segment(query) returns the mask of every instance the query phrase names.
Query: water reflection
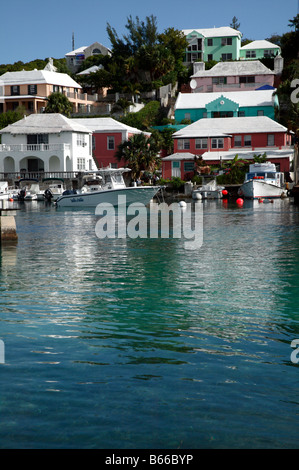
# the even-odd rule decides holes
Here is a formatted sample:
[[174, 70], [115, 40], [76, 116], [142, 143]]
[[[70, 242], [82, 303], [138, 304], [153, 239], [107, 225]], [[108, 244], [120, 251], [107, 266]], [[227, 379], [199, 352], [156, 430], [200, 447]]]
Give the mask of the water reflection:
[[[299, 215], [297, 209], [283, 201], [261, 206], [250, 201], [241, 208], [230, 202], [223, 206], [222, 201], [204, 201], [204, 242], [200, 250], [186, 251], [181, 239], [97, 239], [94, 230], [97, 217], [90, 211], [58, 211], [52, 206], [39, 205], [23, 208], [17, 216], [18, 244], [12, 252], [2, 250], [0, 280], [1, 336], [8, 344], [5, 383], [1, 391], [2, 414], [5, 430], [0, 437], [2, 443], [20, 438], [19, 429], [27, 428], [22, 438], [26, 447], [37, 441], [60, 446], [63, 438], [66, 445], [109, 447], [130, 446], [199, 447], [205, 443], [229, 441], [233, 429], [233, 445], [244, 439], [244, 432], [253, 443], [267, 435], [267, 442], [286, 439], [284, 416], [288, 416], [288, 433], [295, 429], [296, 397], [297, 370], [286, 365], [290, 340], [298, 333]], [[265, 427], [274, 424], [276, 438], [265, 433]], [[39, 425], [38, 437], [31, 424], [36, 417]], [[287, 372], [288, 384], [278, 379]], [[24, 416], [29, 420], [30, 426], [24, 426]], [[57, 427], [62, 430], [57, 438]]]

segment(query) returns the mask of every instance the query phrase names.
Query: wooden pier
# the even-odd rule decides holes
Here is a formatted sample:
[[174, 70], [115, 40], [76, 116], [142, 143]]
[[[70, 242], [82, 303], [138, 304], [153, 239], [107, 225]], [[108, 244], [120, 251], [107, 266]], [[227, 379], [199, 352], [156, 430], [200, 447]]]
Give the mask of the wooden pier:
[[8, 201], [0, 201], [0, 244], [8, 242], [13, 243], [17, 242], [18, 238], [16, 227], [15, 217], [16, 213], [16, 209], [10, 207], [5, 203]]

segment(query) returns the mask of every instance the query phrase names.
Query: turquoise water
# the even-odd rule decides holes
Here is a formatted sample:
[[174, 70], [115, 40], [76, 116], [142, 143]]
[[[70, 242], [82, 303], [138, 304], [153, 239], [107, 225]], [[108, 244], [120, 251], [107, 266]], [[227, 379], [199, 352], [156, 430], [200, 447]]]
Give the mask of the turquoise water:
[[279, 200], [270, 205], [247, 201], [241, 209], [235, 203], [203, 202], [203, 246], [195, 251], [185, 251], [182, 239], [98, 239], [95, 235], [96, 217], [92, 211], [63, 210], [37, 202], [20, 205], [16, 218], [19, 240], [16, 247], [2, 247], [0, 271], [0, 339], [5, 343], [5, 363], [0, 365], [0, 448], [166, 449], [237, 448], [299, 448], [297, 435], [299, 406], [298, 386], [299, 366], [291, 361], [291, 341], [299, 337], [299, 209], [288, 201]]

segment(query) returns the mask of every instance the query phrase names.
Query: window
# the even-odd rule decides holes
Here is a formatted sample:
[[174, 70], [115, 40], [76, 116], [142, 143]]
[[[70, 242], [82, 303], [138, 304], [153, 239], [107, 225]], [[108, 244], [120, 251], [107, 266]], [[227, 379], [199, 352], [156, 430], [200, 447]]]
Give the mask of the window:
[[188, 139], [179, 139], [178, 142], [178, 149], [181, 150], [189, 150], [190, 148], [190, 140]]
[[207, 46], [213, 46], [213, 38], [209, 38], [207, 41]]
[[15, 86], [11, 86], [11, 96], [13, 96], [20, 95], [20, 89], [19, 85], [13, 85]]
[[238, 117], [245, 117], [245, 111], [239, 111], [238, 113]]
[[234, 139], [234, 147], [241, 147], [242, 145], [242, 137], [240, 136], [235, 136]]
[[78, 133], [77, 136], [77, 146], [80, 146], [85, 147], [87, 145], [85, 141], [85, 134]]
[[240, 77], [239, 78], [239, 83], [255, 83], [255, 76], [242, 76]]
[[199, 138], [195, 140], [195, 148], [198, 149], [207, 149], [208, 147], [208, 139], [206, 138]]
[[244, 138], [244, 146], [251, 146], [251, 135], [245, 135]]
[[190, 172], [194, 171], [194, 162], [184, 162], [184, 172]]
[[212, 84], [216, 85], [220, 85], [228, 83], [227, 82], [227, 77], [213, 77], [212, 80]]
[[262, 110], [258, 110], [257, 112], [257, 116], [264, 116], [264, 111]]
[[221, 45], [224, 46], [228, 45], [232, 45], [232, 38], [222, 38], [221, 41]]
[[275, 144], [275, 139], [274, 134], [268, 134], [267, 137], [267, 145], [270, 146], [274, 146]]
[[83, 158], [78, 158], [77, 161], [77, 169], [80, 170], [84, 170], [86, 169], [85, 164], [85, 159]]
[[226, 54], [222, 54], [221, 56], [221, 60], [225, 61], [232, 60], [232, 54], [230, 53]]
[[273, 57], [274, 54], [273, 54], [271, 50], [264, 50], [264, 56], [265, 58], [269, 58]]
[[30, 134], [28, 135], [27, 136], [27, 144], [28, 150], [36, 150], [40, 149], [40, 146], [43, 145], [43, 149], [47, 149], [49, 141], [49, 135], [47, 134]]
[[36, 95], [37, 93], [37, 85], [28, 85], [28, 94], [31, 95]]
[[110, 150], [114, 150], [115, 148], [115, 140], [114, 136], [108, 136], [107, 139], [107, 149]]
[[256, 58], [256, 51], [252, 50], [248, 50], [247, 52], [246, 50], [246, 58]]
[[224, 148], [224, 142], [223, 138], [213, 138], [212, 141], [212, 146], [211, 144], [212, 149], [220, 148]]
[[187, 120], [191, 120], [191, 114], [189, 113], [185, 113], [184, 117], [185, 115], [184, 119]]
[[212, 61], [213, 59], [213, 54], [208, 54], [207, 59], [209, 60], [207, 61]]

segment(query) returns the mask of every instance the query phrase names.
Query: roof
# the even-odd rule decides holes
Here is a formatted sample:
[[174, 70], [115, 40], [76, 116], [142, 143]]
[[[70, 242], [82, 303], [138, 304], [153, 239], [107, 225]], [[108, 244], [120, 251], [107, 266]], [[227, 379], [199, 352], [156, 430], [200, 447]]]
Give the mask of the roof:
[[66, 57], [70, 57], [82, 54], [84, 54], [86, 49], [93, 47], [93, 46], [99, 48], [103, 54], [103, 52], [111, 52], [110, 49], [109, 49], [100, 43], [96, 42], [94, 42], [94, 43], [88, 46], [83, 46], [67, 53], [68, 54], [65, 54]]
[[98, 65], [96, 65], [89, 67], [90, 68], [84, 70], [84, 71], [77, 73], [77, 75], [89, 75], [90, 73], [94, 73], [104, 68], [103, 67], [102, 65], [96, 66]]
[[201, 77], [226, 76], [254, 75], [274, 75], [275, 73], [258, 60], [252, 60], [248, 61], [242, 60], [244, 61], [237, 61], [219, 62], [213, 67], [209, 70], [201, 70], [195, 73], [191, 78]]
[[183, 153], [178, 152], [162, 158], [163, 161], [173, 161], [190, 160], [194, 160], [194, 158], [196, 155], [189, 152], [181, 152]]
[[205, 108], [206, 105], [222, 97], [230, 100], [239, 104], [239, 107], [269, 106], [273, 106], [274, 102], [273, 96], [274, 88], [269, 90], [263, 90], [228, 92], [195, 93], [179, 93], [175, 106], [175, 110], [180, 109], [198, 109]]
[[172, 138], [182, 138], [218, 136], [247, 133], [261, 133], [265, 132], [269, 133], [282, 132], [287, 132], [287, 128], [266, 116], [257, 116], [253, 117], [243, 117], [221, 118], [217, 118], [201, 119], [190, 125], [174, 133]]
[[[252, 159], [255, 155], [267, 153], [267, 158], [275, 159], [276, 158], [287, 158], [292, 159], [293, 153], [291, 150], [283, 150], [271, 149], [267, 148], [260, 148], [253, 150], [232, 149], [228, 151], [208, 151], [202, 154], [201, 156], [205, 162], [213, 161], [217, 161], [221, 159], [223, 161], [228, 160], [232, 160], [237, 154], [239, 159]], [[166, 157], [162, 158], [162, 161], [171, 161], [194, 160], [194, 154], [187, 152], [183, 152], [181, 153], [175, 153]]]
[[106, 132], [127, 132], [137, 134], [141, 133], [151, 135], [148, 133], [122, 123], [112, 118], [106, 117], [108, 118], [103, 118], [73, 118], [72, 121], [85, 126], [91, 131], [95, 133]]
[[213, 27], [215, 28], [197, 29], [185, 29], [181, 31], [186, 35], [186, 36], [193, 32], [196, 32], [207, 38], [217, 37], [234, 36], [242, 36], [242, 33], [230, 27]]
[[253, 41], [240, 48], [242, 50], [263, 49], [267, 49], [280, 48], [279, 46], [272, 43], [266, 40], [256, 40], [254, 41]]
[[228, 151], [211, 151], [203, 153], [201, 156], [205, 161], [209, 161], [220, 160], [220, 156], [222, 160], [232, 160], [237, 154], [239, 159], [253, 159], [253, 157], [257, 155], [266, 153], [268, 159], [288, 158], [291, 160], [293, 156], [292, 150], [286, 150], [270, 149], [267, 147], [263, 148], [258, 148], [254, 150], [248, 150], [232, 149]]
[[86, 127], [77, 123], [70, 119], [60, 114], [54, 113], [44, 114], [32, 114], [0, 130], [1, 134], [5, 133], [18, 134], [40, 134], [38, 133], [46, 134], [66, 132], [71, 132], [90, 133], [90, 130]]
[[60, 73], [52, 71], [46, 70], [36, 70], [28, 71], [22, 70], [24, 71], [11, 72], [7, 72], [0, 76], [1, 81], [4, 82], [4, 85], [10, 85], [33, 84], [39, 84], [43, 83], [81, 89], [81, 86], [71, 78], [68, 74], [64, 73]]

